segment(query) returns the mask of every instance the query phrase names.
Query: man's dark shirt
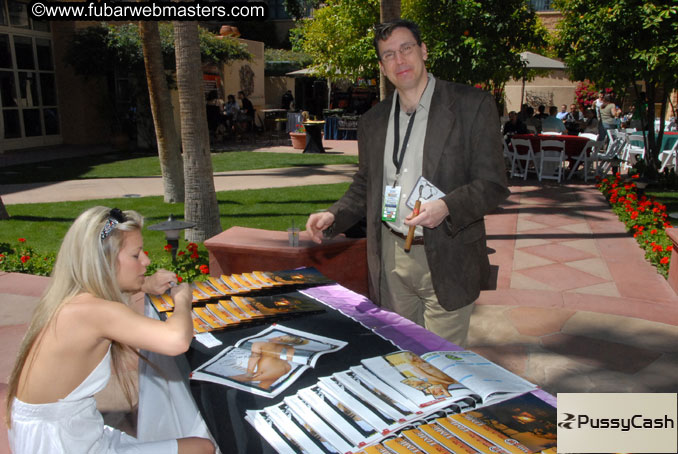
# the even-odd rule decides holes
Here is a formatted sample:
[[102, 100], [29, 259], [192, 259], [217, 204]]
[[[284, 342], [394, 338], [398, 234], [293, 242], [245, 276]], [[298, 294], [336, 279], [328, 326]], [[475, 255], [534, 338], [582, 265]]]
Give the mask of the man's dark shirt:
[[241, 100], [242, 105], [242, 109], [248, 117], [253, 118], [255, 109], [254, 109], [253, 105], [249, 99], [245, 97], [244, 96]]
[[525, 124], [519, 120], [515, 123], [511, 122], [512, 121], [508, 121], [504, 124], [503, 131], [503, 135], [510, 134], [528, 134], [528, 130]]

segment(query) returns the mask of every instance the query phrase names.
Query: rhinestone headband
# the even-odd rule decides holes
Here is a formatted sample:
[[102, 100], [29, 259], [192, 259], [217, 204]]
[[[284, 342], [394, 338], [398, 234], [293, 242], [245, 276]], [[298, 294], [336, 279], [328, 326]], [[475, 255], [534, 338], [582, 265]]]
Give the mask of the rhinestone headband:
[[109, 211], [108, 217], [101, 232], [100, 237], [102, 241], [109, 237], [112, 232], [118, 224], [126, 221], [125, 217], [121, 210], [114, 208]]

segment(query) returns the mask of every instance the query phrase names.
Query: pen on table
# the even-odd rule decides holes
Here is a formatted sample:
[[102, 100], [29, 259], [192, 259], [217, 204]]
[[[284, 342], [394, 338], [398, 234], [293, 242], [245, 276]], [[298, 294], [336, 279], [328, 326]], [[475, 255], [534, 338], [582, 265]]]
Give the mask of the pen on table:
[[[415, 233], [416, 226], [412, 224], [409, 228], [406, 240], [404, 247], [404, 252], [409, 252], [411, 248]], [[419, 186], [419, 196], [415, 204], [413, 211], [414, 218], [419, 214], [421, 203], [421, 197], [423, 189], [423, 186]]]

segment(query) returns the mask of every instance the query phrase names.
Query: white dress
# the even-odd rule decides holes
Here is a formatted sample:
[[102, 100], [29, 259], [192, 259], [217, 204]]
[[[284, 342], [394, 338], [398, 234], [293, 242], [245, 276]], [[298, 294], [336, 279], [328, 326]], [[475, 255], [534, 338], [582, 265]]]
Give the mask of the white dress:
[[104, 425], [103, 418], [97, 408], [93, 395], [105, 387], [111, 376], [110, 346], [107, 354], [85, 380], [65, 398], [54, 403], [40, 404], [28, 404], [14, 398], [11, 413], [11, 429], [9, 429], [9, 442], [13, 454], [107, 453], [144, 454], [176, 454], [178, 449], [176, 440], [144, 443], [120, 431]]

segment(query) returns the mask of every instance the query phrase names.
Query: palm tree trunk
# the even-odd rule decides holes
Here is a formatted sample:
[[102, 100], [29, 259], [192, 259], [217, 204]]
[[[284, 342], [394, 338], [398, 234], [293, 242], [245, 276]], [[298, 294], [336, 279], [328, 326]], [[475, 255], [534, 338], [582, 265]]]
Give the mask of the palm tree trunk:
[[209, 143], [209, 135], [207, 125], [197, 22], [179, 21], [174, 23], [177, 78], [180, 106], [182, 144], [184, 156], [185, 204], [185, 221], [196, 223], [195, 227], [186, 231], [186, 239], [190, 241], [201, 242], [221, 232], [220, 220], [214, 184]]
[[[380, 0], [380, 20], [382, 23], [399, 19], [401, 11], [401, 0]], [[395, 88], [382, 72], [380, 72], [380, 99], [384, 100], [393, 93]]]
[[9, 215], [6, 209], [2, 200], [2, 198], [0, 195], [0, 220], [4, 220], [9, 219]]
[[168, 203], [184, 202], [184, 179], [181, 146], [174, 122], [171, 100], [164, 69], [158, 23], [153, 21], [140, 21], [139, 26], [141, 34], [149, 97], [154, 124], [164, 190], [164, 201]]

